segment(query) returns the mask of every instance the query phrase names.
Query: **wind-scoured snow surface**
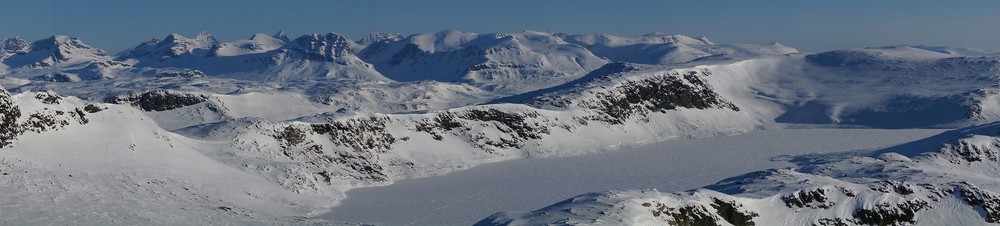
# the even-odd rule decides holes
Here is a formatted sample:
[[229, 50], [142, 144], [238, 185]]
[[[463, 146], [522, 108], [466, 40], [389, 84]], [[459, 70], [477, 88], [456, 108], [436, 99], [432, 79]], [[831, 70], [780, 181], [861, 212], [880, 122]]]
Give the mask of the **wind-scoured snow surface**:
[[[0, 171], [5, 204], [3, 222], [10, 224], [68, 223], [105, 224], [273, 223], [341, 224], [318, 218], [344, 198], [351, 188], [390, 184], [399, 179], [432, 176], [487, 163], [515, 159], [586, 154], [675, 139], [739, 134], [762, 129], [779, 129], [786, 125], [871, 128], [971, 128], [985, 132], [1000, 115], [1000, 57], [965, 48], [910, 46], [849, 49], [807, 55], [780, 44], [716, 44], [707, 39], [655, 33], [636, 37], [535, 32], [480, 34], [450, 30], [406, 36], [379, 32], [355, 41], [335, 33], [317, 33], [289, 39], [284, 33], [251, 35], [248, 39], [222, 43], [206, 32], [190, 38], [175, 34], [145, 42], [114, 56], [71, 37], [61, 36], [30, 42], [18, 38], [4, 39], [0, 48], [0, 128]], [[975, 216], [977, 206], [989, 210], [988, 201], [960, 201], [942, 190], [966, 188], [981, 200], [992, 199], [989, 168], [939, 166], [956, 174], [976, 175], [948, 181], [933, 180], [932, 159], [912, 150], [901, 155], [912, 160], [905, 167], [927, 167], [903, 176], [870, 153], [843, 153], [844, 161], [831, 161], [839, 155], [795, 159], [800, 168], [773, 171], [773, 177], [748, 182], [740, 192], [718, 186], [688, 194], [639, 191], [599, 193], [527, 214], [498, 214], [480, 223], [519, 224], [585, 222], [580, 224], [625, 224], [694, 222], [780, 224], [868, 224], [873, 220], [902, 224], [929, 222], [930, 214], [958, 213], [963, 222], [992, 222], [988, 215]], [[764, 198], [797, 190], [830, 189], [830, 208], [811, 209], [808, 215], [764, 213]], [[866, 177], [906, 182], [909, 177], [922, 178], [912, 194], [884, 195], [859, 189], [876, 183]], [[912, 146], [923, 151], [966, 141], [941, 139]], [[639, 199], [657, 199], [615, 211], [597, 209]], [[545, 217], [558, 208], [575, 209], [558, 219]], [[856, 192], [852, 198], [832, 191], [841, 188]], [[807, 178], [814, 187], [803, 186], [792, 177]], [[845, 167], [833, 175], [818, 169]], [[992, 149], [976, 146], [976, 152], [987, 153]], [[39, 212], [53, 217], [38, 220]], [[621, 217], [637, 221], [610, 221]]]

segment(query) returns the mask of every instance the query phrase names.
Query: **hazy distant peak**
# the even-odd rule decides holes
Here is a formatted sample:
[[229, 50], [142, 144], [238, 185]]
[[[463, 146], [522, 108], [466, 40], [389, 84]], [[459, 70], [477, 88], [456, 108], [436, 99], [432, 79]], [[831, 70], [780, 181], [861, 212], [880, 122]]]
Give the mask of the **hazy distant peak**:
[[403, 39], [403, 36], [397, 33], [392, 33], [375, 32], [368, 34], [358, 41], [357, 43], [361, 45], [366, 46], [376, 43], [382, 42], [386, 42], [399, 41]]
[[279, 31], [274, 34], [271, 36], [275, 38], [283, 41], [286, 42], [290, 41], [290, 40], [285, 32], [281, 31]]

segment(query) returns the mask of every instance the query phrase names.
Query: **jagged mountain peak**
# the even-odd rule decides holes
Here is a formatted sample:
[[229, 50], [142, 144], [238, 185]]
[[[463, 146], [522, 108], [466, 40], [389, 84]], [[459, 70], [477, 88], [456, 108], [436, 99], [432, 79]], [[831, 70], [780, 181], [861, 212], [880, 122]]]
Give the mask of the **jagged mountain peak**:
[[361, 39], [357, 41], [357, 43], [364, 46], [368, 46], [375, 43], [384, 42], [388, 42], [399, 41], [403, 39], [403, 36], [397, 33], [392, 33], [374, 32], [368, 34]]
[[289, 37], [287, 35], [284, 31], [280, 31], [280, 30], [273, 34], [272, 37], [283, 41], [286, 42], [290, 41]]
[[194, 44], [198, 47], [210, 46], [218, 43], [214, 36], [208, 33], [203, 31], [198, 34], [193, 38], [189, 38], [179, 34], [175, 33], [169, 35], [160, 43], [171, 44], [175, 45], [184, 43], [185, 44], [189, 43]]
[[[30, 43], [18, 36], [3, 40], [0, 46], [0, 54], [7, 53], [13, 54], [27, 52], [30, 48]], [[0, 59], [3, 59], [2, 55], [0, 55]]]
[[220, 43], [212, 35], [206, 32], [201, 32], [193, 38], [189, 38], [175, 33], [168, 35], [162, 40], [157, 41], [156, 39], [141, 44], [131, 49], [122, 52], [118, 58], [122, 60], [132, 59], [144, 64], [148, 64], [162, 62], [167, 59], [193, 55], [198, 57], [205, 56], [213, 46]]
[[216, 41], [214, 37], [210, 34], [206, 32], [201, 32], [198, 34], [193, 38], [189, 38], [180, 34], [176, 33], [172, 33], [166, 36], [163, 41], [166, 42], [185, 42], [189, 41], [193, 42], [198, 41]]
[[355, 51], [361, 49], [360, 45], [359, 45], [348, 38], [337, 33], [330, 32], [324, 34], [318, 33], [314, 33], [310, 35], [304, 35], [289, 42], [296, 46], [290, 47], [293, 49], [303, 51], [306, 55], [310, 55], [310, 59], [318, 59], [331, 60], [335, 57], [339, 57], [345, 55], [353, 55]]

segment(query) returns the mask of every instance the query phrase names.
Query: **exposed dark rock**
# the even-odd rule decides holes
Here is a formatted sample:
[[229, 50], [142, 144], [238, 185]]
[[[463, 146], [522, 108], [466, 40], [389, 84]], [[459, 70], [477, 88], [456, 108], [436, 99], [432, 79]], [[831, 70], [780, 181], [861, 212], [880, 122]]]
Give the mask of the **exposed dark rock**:
[[641, 203], [643, 207], [651, 208], [651, 212], [654, 217], [668, 216], [671, 218], [667, 220], [667, 224], [674, 226], [719, 226], [716, 218], [712, 216], [708, 209], [702, 206], [686, 206], [678, 208], [672, 208], [667, 206], [662, 203], [655, 202], [651, 203]]
[[738, 226], [752, 226], [757, 225], [753, 222], [753, 218], [760, 216], [756, 213], [751, 211], [744, 212], [739, 210], [739, 207], [742, 207], [742, 204], [737, 203], [734, 201], [726, 202], [717, 198], [713, 198], [713, 204], [710, 205], [715, 209], [716, 209], [716, 213], [720, 216], [726, 221], [733, 225]]
[[692, 71], [682, 75], [677, 74], [669, 75], [655, 75], [644, 79], [626, 81], [607, 91], [595, 93], [596, 100], [581, 101], [578, 105], [585, 108], [596, 110], [598, 115], [585, 118], [589, 120], [601, 121], [613, 124], [622, 124], [628, 119], [638, 116], [645, 117], [652, 112], [664, 113], [679, 108], [703, 109], [714, 108], [727, 109], [739, 111], [738, 107], [722, 99], [707, 82], [699, 78], [699, 73], [704, 76], [709, 76], [709, 71]]
[[423, 132], [427, 133], [431, 135], [433, 139], [438, 140], [443, 140], [443, 136], [436, 131], [449, 131], [456, 128], [462, 127], [464, 125], [462, 123], [455, 120], [455, 114], [448, 112], [438, 114], [434, 119], [433, 122], [427, 122], [426, 120], [423, 122], [419, 122], [416, 126], [416, 131]]
[[197, 70], [187, 70], [185, 71], [177, 71], [165, 72], [157, 74], [157, 77], [172, 77], [187, 78], [204, 77], [207, 75], [201, 71]]
[[172, 92], [163, 90], [158, 90], [139, 93], [132, 93], [112, 98], [109, 102], [116, 104], [127, 104], [135, 106], [145, 111], [164, 111], [171, 110], [187, 106], [198, 104], [205, 101], [209, 98], [204, 95], [181, 93]]
[[96, 113], [104, 110], [105, 109], [92, 104], [88, 104], [82, 109], [88, 113]]
[[287, 147], [295, 146], [305, 142], [305, 132], [293, 126], [286, 126], [285, 128], [273, 136], [274, 138], [284, 142], [283, 145]]
[[[426, 133], [436, 140], [444, 140], [443, 133], [450, 133], [456, 135], [463, 135], [472, 146], [490, 153], [495, 153], [495, 149], [522, 148], [524, 141], [541, 139], [543, 134], [548, 134], [554, 125], [543, 118], [536, 112], [531, 111], [521, 112], [508, 112], [490, 108], [491, 109], [472, 109], [460, 111], [439, 113], [432, 121], [428, 119], [417, 123], [413, 130]], [[483, 133], [473, 134], [462, 134], [471, 130], [472, 125], [492, 127], [510, 137], [490, 138]], [[535, 120], [541, 122], [531, 122]]]
[[466, 114], [458, 116], [464, 119], [484, 122], [489, 121], [497, 122], [505, 126], [507, 128], [498, 128], [503, 132], [508, 133], [512, 132], [522, 139], [540, 139], [542, 134], [549, 134], [548, 128], [541, 126], [531, 124], [524, 119], [529, 118], [535, 118], [539, 116], [538, 113], [533, 112], [519, 113], [511, 113], [493, 109], [484, 110], [476, 109], [471, 109]]
[[374, 116], [366, 118], [356, 118], [340, 121], [335, 121], [328, 124], [312, 124], [313, 131], [318, 134], [328, 134], [331, 140], [336, 144], [349, 147], [359, 152], [369, 151], [373, 151], [381, 153], [388, 151], [397, 140], [394, 136], [386, 131], [385, 124], [391, 120], [387, 117], [379, 117]]
[[14, 104], [10, 98], [9, 93], [0, 86], [0, 148], [8, 146], [22, 131], [16, 120], [21, 116], [21, 112], [18, 106]]
[[[69, 125], [69, 122], [65, 120], [61, 120], [52, 115], [38, 112], [29, 114], [28, 119], [21, 123], [24, 131], [41, 132], [58, 129], [63, 127]], [[64, 112], [60, 111], [56, 111], [57, 114], [65, 114]]]
[[[331, 140], [343, 146], [351, 147], [352, 144], [346, 144], [340, 143], [339, 136], [331, 133], [344, 133], [334, 126], [327, 124], [315, 124], [310, 127], [312, 131], [300, 128], [292, 125], [286, 126], [274, 132], [272, 136], [281, 143], [280, 153], [293, 161], [303, 164], [303, 168], [314, 172], [314, 177], [327, 184], [332, 184], [335, 178], [339, 180], [350, 179], [365, 181], [389, 181], [377, 159], [377, 155], [368, 150], [358, 150], [353, 147], [350, 151], [331, 149], [325, 149], [322, 145], [316, 144], [307, 137], [307, 133], [312, 132], [323, 134], [330, 134]], [[343, 170], [333, 170], [339, 166], [347, 167]], [[306, 178], [297, 178], [297, 180], [306, 180]]]
[[1000, 223], [1000, 195], [980, 188], [971, 184], [965, 183], [963, 182], [957, 189], [958, 193], [966, 203], [972, 206], [981, 208], [986, 222], [991, 223]]
[[806, 207], [813, 208], [821, 208], [825, 209], [829, 208], [835, 204], [831, 202], [826, 202], [830, 199], [827, 197], [828, 189], [819, 188], [812, 190], [805, 190], [799, 191], [793, 194], [780, 197], [788, 208], [794, 208], [792, 207], [802, 208]]
[[955, 144], [946, 146], [941, 152], [952, 157], [951, 162], [954, 163], [959, 163], [963, 160], [966, 162], [997, 161], [1000, 159], [1000, 154], [995, 150], [1000, 150], [1000, 144], [994, 142], [987, 147], [982, 147], [967, 140], [962, 140]]
[[893, 225], [911, 224], [915, 222], [917, 212], [927, 207], [928, 207], [928, 202], [919, 199], [915, 199], [894, 205], [887, 203], [881, 203], [870, 209], [864, 208], [856, 210], [853, 215], [857, 224], [884, 226]]
[[848, 226], [851, 221], [843, 219], [844, 218], [833, 218], [835, 219], [827, 218], [821, 218], [813, 225], [816, 226]]
[[872, 190], [887, 193], [895, 193], [903, 195], [909, 195], [914, 193], [914, 188], [911, 184], [899, 181], [891, 180], [887, 180], [880, 183], [871, 187]]
[[56, 94], [52, 93], [40, 93], [36, 94], [35, 98], [42, 101], [43, 103], [52, 105], [53, 104], [59, 104], [62, 99], [62, 97]]

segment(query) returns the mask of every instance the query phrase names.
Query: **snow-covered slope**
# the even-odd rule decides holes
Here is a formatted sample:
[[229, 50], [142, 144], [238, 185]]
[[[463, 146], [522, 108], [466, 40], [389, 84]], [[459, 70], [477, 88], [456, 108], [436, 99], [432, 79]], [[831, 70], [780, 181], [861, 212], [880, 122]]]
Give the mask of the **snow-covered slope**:
[[559, 224], [582, 225], [878, 225], [985, 225], [1000, 222], [1000, 213], [997, 209], [1000, 199], [995, 191], [1000, 188], [996, 182], [1000, 137], [995, 137], [1000, 130], [996, 123], [956, 130], [923, 140], [885, 149], [850, 153], [799, 156], [791, 159], [800, 165], [792, 168], [762, 171], [731, 178], [705, 188], [686, 192], [664, 193], [654, 190], [626, 190], [590, 193], [573, 198], [536, 211], [525, 213], [499, 213], [481, 221], [476, 225], [536, 225]]
[[579, 77], [607, 62], [579, 46], [568, 43], [550, 33], [528, 31], [520, 33], [506, 34], [481, 34], [469, 33], [451, 30], [413, 35], [399, 41], [371, 44], [359, 54], [362, 59], [375, 65], [378, 70], [394, 80], [403, 81], [429, 80], [466, 83], [505, 94], [519, 93], [553, 86]]
[[4, 200], [5, 205], [0, 206], [4, 213], [3, 224], [45, 224], [57, 222], [72, 222], [86, 224], [161, 224], [297, 222], [305, 223], [309, 220], [290, 217], [322, 208], [325, 203], [292, 193], [216, 161], [202, 153], [220, 145], [197, 141], [165, 131], [136, 108], [118, 105], [89, 103], [73, 97], [63, 97], [53, 93], [36, 93], [28, 92], [12, 95], [0, 90], [0, 135], [0, 144], [4, 150], [0, 156], [0, 199]]

